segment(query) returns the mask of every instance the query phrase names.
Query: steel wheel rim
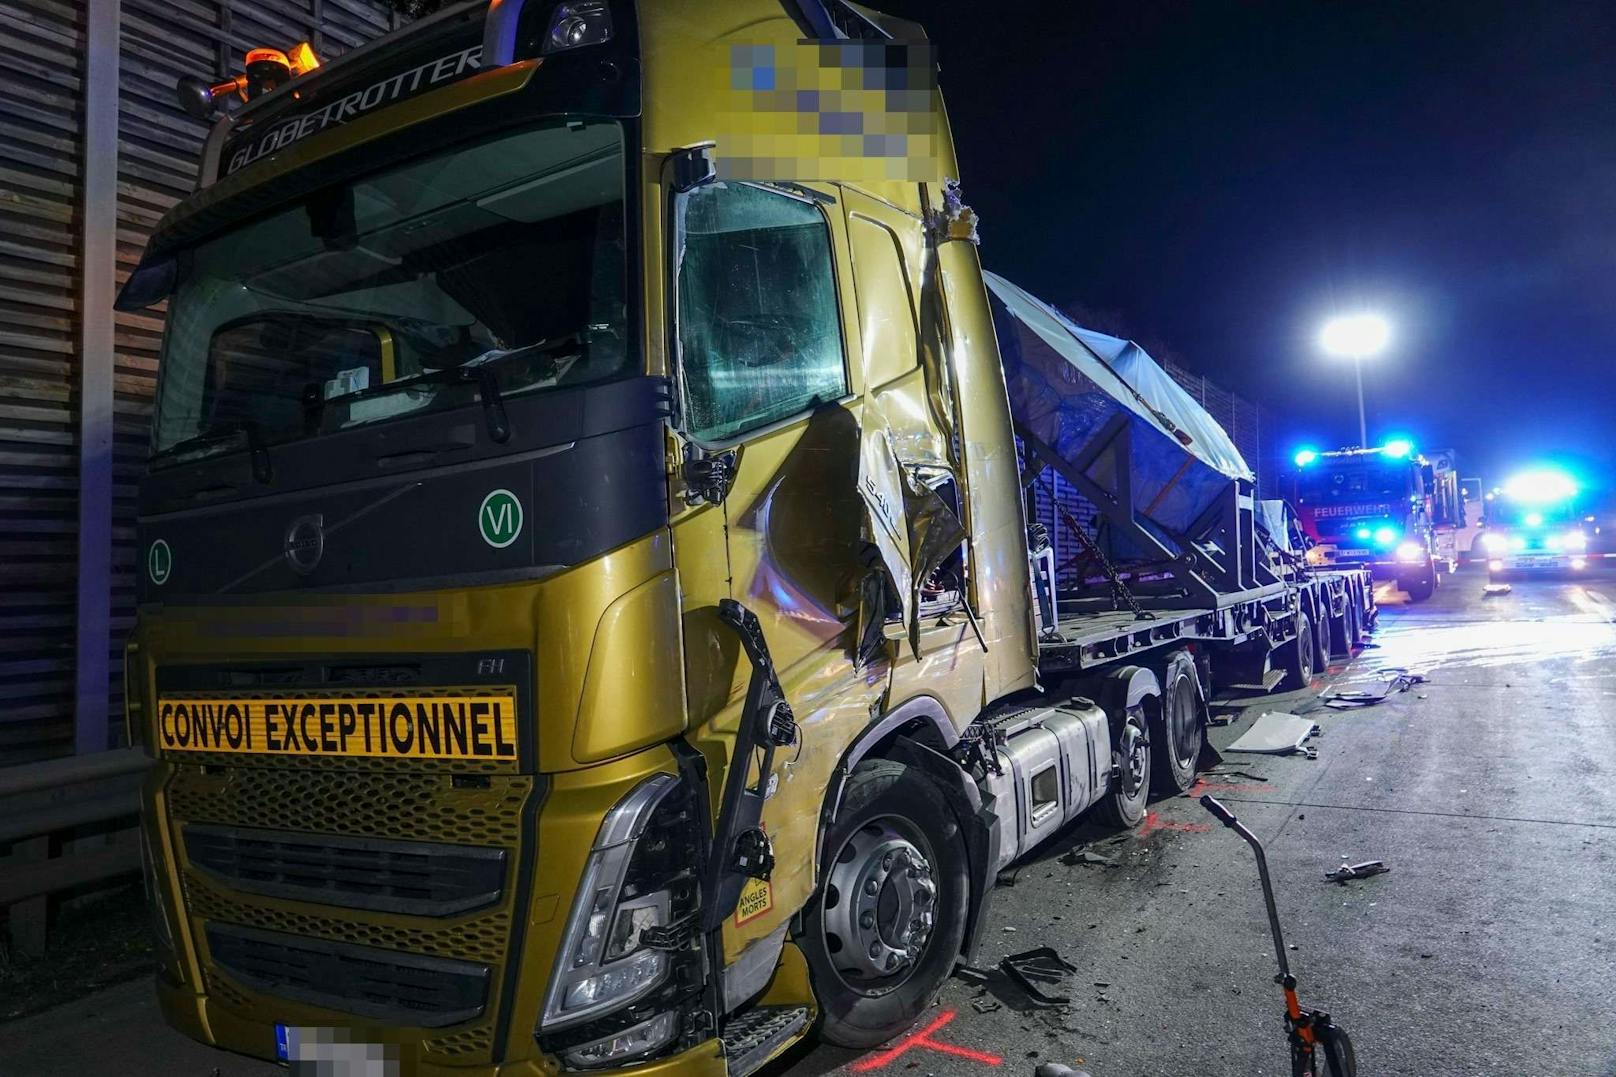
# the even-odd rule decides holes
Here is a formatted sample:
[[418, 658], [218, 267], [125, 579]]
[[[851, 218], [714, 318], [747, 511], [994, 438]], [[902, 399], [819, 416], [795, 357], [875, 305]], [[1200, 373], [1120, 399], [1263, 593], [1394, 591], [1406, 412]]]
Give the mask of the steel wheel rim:
[[1139, 795], [1147, 780], [1148, 768], [1148, 742], [1141, 727], [1131, 720], [1124, 728], [1119, 744], [1120, 774], [1124, 799], [1132, 800]]
[[1299, 667], [1305, 687], [1310, 682], [1313, 671], [1313, 636], [1310, 619], [1304, 616], [1302, 620], [1297, 643], [1299, 662]]
[[870, 820], [848, 837], [834, 859], [828, 879], [822, 920], [827, 952], [839, 977], [850, 990], [869, 996], [885, 995], [901, 986], [919, 965], [931, 940], [936, 921], [937, 887], [930, 845], [911, 820], [889, 815]]

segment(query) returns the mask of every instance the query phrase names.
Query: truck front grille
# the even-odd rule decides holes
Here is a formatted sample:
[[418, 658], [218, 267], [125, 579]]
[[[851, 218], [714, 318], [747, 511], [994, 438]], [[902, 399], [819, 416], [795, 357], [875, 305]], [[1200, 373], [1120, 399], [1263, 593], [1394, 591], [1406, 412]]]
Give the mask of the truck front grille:
[[[394, 963], [420, 957], [482, 967], [485, 995], [472, 1016], [421, 1043], [423, 1059], [445, 1064], [484, 1064], [496, 1060], [497, 1030], [512, 979], [510, 961], [520, 951], [519, 868], [532, 817], [544, 795], [544, 781], [531, 775], [491, 775], [476, 783], [447, 774], [254, 766], [180, 766], [170, 774], [163, 793], [179, 849], [185, 910], [199, 938], [205, 929], [258, 932], [324, 953], [332, 946], [354, 946]], [[376, 870], [398, 897], [405, 884], [403, 855], [436, 845], [457, 853], [500, 853], [495, 898], [462, 912], [432, 916], [422, 905], [401, 914], [362, 906], [350, 898], [376, 882], [379, 875], [349, 872], [352, 845], [388, 850]], [[202, 954], [205, 991], [230, 1012], [260, 1020], [273, 997], [303, 999], [341, 1013], [363, 1014], [364, 993], [340, 998], [322, 982], [318, 1000], [291, 981], [253, 974], [255, 969], [227, 963], [216, 954]], [[481, 890], [473, 878], [489, 866], [463, 863], [464, 877], [426, 900], [460, 900]], [[309, 888], [303, 894], [268, 890], [290, 882]], [[438, 1014], [466, 1012], [467, 1006], [448, 1006]]]
[[262, 992], [404, 1026], [436, 1028], [468, 1021], [482, 1014], [486, 1005], [490, 968], [482, 964], [301, 937], [237, 926], [208, 922], [205, 932], [214, 965], [244, 986]]
[[433, 917], [447, 916], [489, 906], [499, 900], [505, 874], [506, 850], [437, 843], [323, 835], [192, 823], [183, 829], [187, 856], [193, 865], [234, 889], [255, 894], [355, 908]]

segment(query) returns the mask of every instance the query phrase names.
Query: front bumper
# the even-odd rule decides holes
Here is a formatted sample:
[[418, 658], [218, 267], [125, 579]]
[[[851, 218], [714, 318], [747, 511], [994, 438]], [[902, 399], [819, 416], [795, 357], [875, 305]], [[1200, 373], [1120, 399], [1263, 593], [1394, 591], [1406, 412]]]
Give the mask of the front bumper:
[[[159, 976], [157, 990], [161, 1010], [168, 1024], [198, 1041], [263, 1058], [275, 1058], [275, 1026], [247, 1018], [206, 995], [193, 992], [185, 985], [172, 983]], [[382, 1043], [385, 1060], [381, 1068], [355, 1070], [368, 1076], [407, 1077], [555, 1077], [559, 1069], [553, 1059], [543, 1056], [470, 1066], [451, 1065], [404, 1051], [396, 1043]], [[613, 1070], [592, 1071], [637, 1077], [725, 1077], [726, 1067], [719, 1040], [715, 1038], [663, 1059]], [[327, 1027], [360, 1045], [356, 1029], [338, 1025]]]

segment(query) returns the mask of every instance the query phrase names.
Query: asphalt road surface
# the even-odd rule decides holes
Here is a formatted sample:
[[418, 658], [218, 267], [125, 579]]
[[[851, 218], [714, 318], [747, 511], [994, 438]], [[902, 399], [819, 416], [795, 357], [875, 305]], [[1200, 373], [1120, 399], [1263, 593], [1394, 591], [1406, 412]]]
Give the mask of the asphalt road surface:
[[[1320, 709], [1313, 692], [1270, 698], [1212, 733], [1225, 746], [1263, 709], [1304, 711], [1322, 727], [1317, 760], [1231, 755], [1203, 781], [1265, 840], [1304, 1005], [1329, 1009], [1353, 1035], [1364, 1076], [1612, 1077], [1616, 1070], [1616, 884], [1616, 579], [1519, 581], [1510, 595], [1484, 599], [1480, 574], [1462, 574], [1421, 606], [1387, 594], [1373, 646], [1317, 683], [1370, 683], [1377, 669], [1404, 666], [1429, 680], [1374, 707], [1351, 711]], [[883, 1051], [858, 1054], [823, 1046], [798, 1051], [777, 1074], [882, 1073], [906, 1077], [1022, 1072], [1045, 1060], [1080, 1066], [1098, 1077], [1239, 1077], [1288, 1074], [1280, 1001], [1253, 860], [1247, 847], [1186, 796], [1157, 802], [1144, 828], [1122, 835], [1083, 824], [1057, 838], [997, 892], [978, 965], [990, 969], [1006, 954], [1051, 945], [1080, 970], [1061, 987], [1071, 1004], [1042, 1010], [997, 972], [983, 984], [952, 978], [913, 1036]], [[139, 981], [0, 1027], [0, 1074], [39, 1077], [93, 1073], [258, 1077], [283, 1070], [195, 1045], [161, 1025], [147, 982]], [[1341, 886], [1322, 877], [1343, 861], [1385, 860], [1391, 873]], [[1086, 862], [1084, 850], [1113, 863]]]

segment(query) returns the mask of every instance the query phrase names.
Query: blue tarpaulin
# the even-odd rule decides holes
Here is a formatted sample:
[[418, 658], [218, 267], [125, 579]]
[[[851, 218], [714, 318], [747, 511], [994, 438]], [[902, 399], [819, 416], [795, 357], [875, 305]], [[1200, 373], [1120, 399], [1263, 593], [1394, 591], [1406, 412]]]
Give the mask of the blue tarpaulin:
[[[1020, 432], [1071, 465], [1115, 417], [1124, 416], [1130, 427], [1134, 511], [1157, 531], [1181, 534], [1225, 493], [1231, 480], [1254, 477], [1225, 431], [1138, 344], [1082, 328], [1045, 303], [996, 274], [986, 272], [1013, 416]], [[1103, 460], [1088, 464], [1089, 476], [1105, 485]]]

